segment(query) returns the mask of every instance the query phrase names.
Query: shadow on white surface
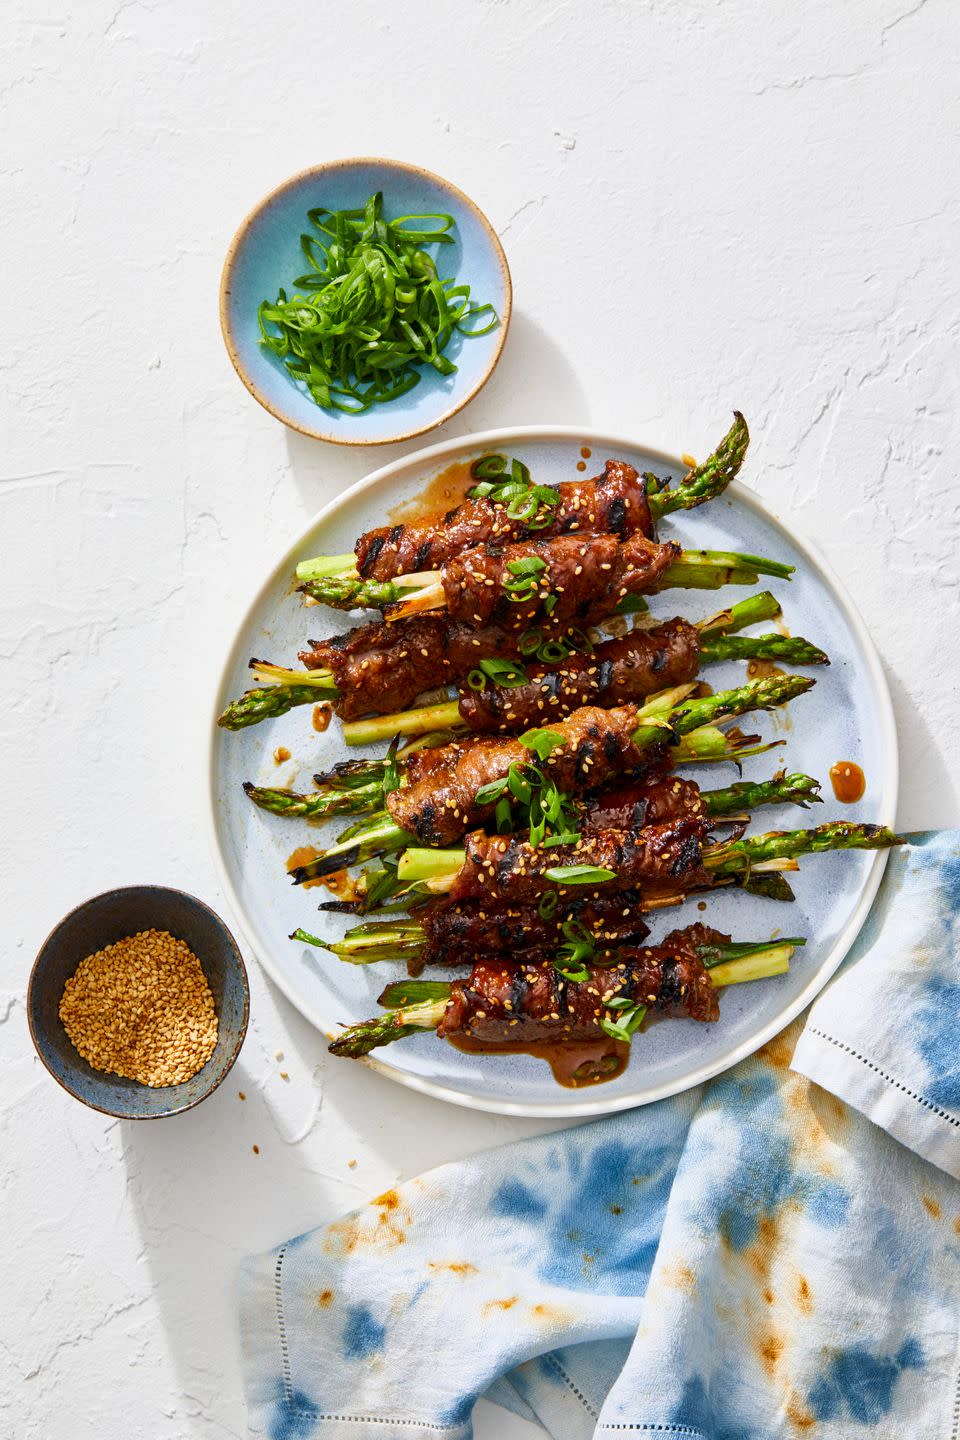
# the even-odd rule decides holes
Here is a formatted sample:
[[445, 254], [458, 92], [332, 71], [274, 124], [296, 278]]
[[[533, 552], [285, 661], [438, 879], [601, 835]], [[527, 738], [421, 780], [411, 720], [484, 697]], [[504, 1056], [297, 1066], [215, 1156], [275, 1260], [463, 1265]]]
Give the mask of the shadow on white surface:
[[[447, 433], [451, 435], [502, 426], [540, 424], [587, 424], [591, 411], [580, 376], [586, 368], [575, 353], [562, 349], [529, 314], [515, 308], [510, 332], [500, 363], [485, 388], [458, 420], [468, 420], [457, 430], [451, 425]], [[430, 443], [434, 437], [424, 437], [424, 443]]]
[[[885, 663], [884, 669], [895, 713], [901, 760], [901, 781], [897, 812], [897, 826], [902, 831], [935, 829], [955, 825], [960, 799], [952, 770], [942, 748], [944, 732], [932, 733], [930, 727], [897, 673]], [[915, 783], [922, 776], [922, 786]]]
[[[413, 1093], [354, 1062], [328, 1060], [325, 1040], [253, 965], [251, 972], [253, 1022], [239, 1061], [220, 1089], [195, 1110], [168, 1120], [120, 1123], [127, 1201], [139, 1239], [138, 1265], [146, 1266], [164, 1340], [178, 1380], [170, 1399], [179, 1419], [191, 1418], [189, 1436], [246, 1435], [236, 1298], [237, 1271], [242, 1258], [344, 1214], [396, 1182], [438, 1164], [553, 1127], [547, 1124], [465, 1111]], [[480, 1440], [517, 1440], [543, 1432], [485, 1402], [478, 1409], [476, 1433]]]

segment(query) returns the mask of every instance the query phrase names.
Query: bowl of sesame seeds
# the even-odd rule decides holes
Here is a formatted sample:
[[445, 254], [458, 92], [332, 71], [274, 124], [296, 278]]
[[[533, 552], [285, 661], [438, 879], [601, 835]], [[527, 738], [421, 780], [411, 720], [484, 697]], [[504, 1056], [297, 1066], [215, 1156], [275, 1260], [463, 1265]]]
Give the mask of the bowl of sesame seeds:
[[107, 892], [82, 903], [57, 924], [39, 951], [28, 985], [27, 1010], [32, 1040], [45, 1067], [70, 1094], [92, 1108], [120, 1118], [141, 1119], [168, 1116], [192, 1108], [216, 1089], [231, 1069], [243, 1043], [249, 1014], [249, 989], [243, 958], [227, 926], [205, 903], [183, 891], [155, 886], [133, 886]]

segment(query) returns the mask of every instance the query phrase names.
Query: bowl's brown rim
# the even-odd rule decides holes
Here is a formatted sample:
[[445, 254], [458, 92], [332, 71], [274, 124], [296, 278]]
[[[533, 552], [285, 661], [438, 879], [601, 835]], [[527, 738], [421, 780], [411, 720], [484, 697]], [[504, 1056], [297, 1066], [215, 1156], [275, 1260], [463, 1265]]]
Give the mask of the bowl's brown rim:
[[[356, 156], [323, 162], [305, 168], [274, 187], [249, 211], [235, 233], [227, 251], [221, 274], [219, 301], [220, 326], [226, 348], [234, 369], [247, 390], [274, 418], [300, 434], [330, 443], [358, 447], [401, 443], [425, 434], [444, 424], [463, 409], [487, 383], [500, 360], [510, 323], [513, 299], [512, 277], [502, 244], [489, 219], [471, 198], [452, 182], [423, 167], [385, 157]], [[463, 397], [440, 416], [417, 428], [376, 439], [347, 437], [302, 425], [277, 409], [263, 394], [254, 379], [241, 363], [228, 316], [230, 284], [237, 255], [252, 225], [273, 201], [290, 188], [311, 177], [356, 165], [381, 165], [424, 177], [450, 192], [478, 219], [488, 236], [502, 273], [505, 297], [504, 312], [501, 316], [498, 343], [487, 367], [477, 382]]]
[[[26, 995], [27, 1017], [31, 1040], [39, 1059], [53, 1079], [73, 1098], [91, 1109], [115, 1118], [141, 1121], [168, 1118], [192, 1110], [217, 1090], [232, 1070], [244, 1042], [248, 1028], [250, 1007], [250, 989], [247, 968], [235, 937], [220, 915], [202, 899], [178, 888], [151, 884], [118, 887], [91, 896], [76, 905], [55, 923], [37, 950], [28, 980]], [[160, 894], [181, 898], [205, 910], [222, 928], [233, 947], [242, 983], [244, 1000], [242, 1017], [235, 1043], [228, 1057], [228, 1062], [220, 1077], [198, 1096], [189, 1102], [155, 1114], [135, 1114], [117, 1111], [96, 1103], [80, 1094], [52, 1069], [45, 1055], [34, 1025], [32, 998], [35, 985], [39, 983], [38, 974], [40, 962], [47, 947], [62, 927], [77, 914], [98, 901], [106, 898], [149, 889]]]

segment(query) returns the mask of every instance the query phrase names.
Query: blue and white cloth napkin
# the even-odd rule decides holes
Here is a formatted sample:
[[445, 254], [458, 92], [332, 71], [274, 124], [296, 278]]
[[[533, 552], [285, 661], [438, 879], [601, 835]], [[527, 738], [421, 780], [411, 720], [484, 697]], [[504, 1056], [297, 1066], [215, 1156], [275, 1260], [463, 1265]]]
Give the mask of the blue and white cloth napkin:
[[360, 1210], [248, 1262], [242, 1274], [241, 1319], [250, 1422], [272, 1440], [400, 1440], [469, 1438], [474, 1401], [483, 1394], [538, 1422], [557, 1440], [852, 1440], [956, 1440], [960, 1431], [960, 1059], [960, 961], [960, 834], [922, 834], [892, 857], [871, 919], [839, 977], [802, 1019], [757, 1054], [698, 1091], [439, 1168], [380, 1196]]

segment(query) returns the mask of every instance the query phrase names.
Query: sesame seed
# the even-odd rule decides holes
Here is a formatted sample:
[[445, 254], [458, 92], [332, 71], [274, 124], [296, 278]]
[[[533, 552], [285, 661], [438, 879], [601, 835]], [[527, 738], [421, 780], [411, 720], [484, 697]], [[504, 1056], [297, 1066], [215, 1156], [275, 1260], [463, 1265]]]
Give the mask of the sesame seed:
[[179, 1084], [195, 1076], [209, 1060], [217, 1043], [218, 1024], [213, 997], [199, 961], [188, 945], [165, 931], [148, 930], [124, 938], [83, 959], [64, 987], [58, 1012], [72, 1044], [94, 1069], [130, 1078], [153, 1088]]

